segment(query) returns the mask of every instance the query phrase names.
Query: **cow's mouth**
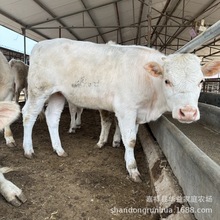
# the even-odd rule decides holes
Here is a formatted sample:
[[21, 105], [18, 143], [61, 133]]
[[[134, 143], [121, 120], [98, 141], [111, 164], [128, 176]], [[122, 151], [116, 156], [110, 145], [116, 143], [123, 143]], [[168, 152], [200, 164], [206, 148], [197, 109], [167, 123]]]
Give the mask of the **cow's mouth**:
[[189, 124], [193, 122], [196, 122], [198, 120], [185, 120], [179, 119], [177, 120], [181, 123], [184, 123]]

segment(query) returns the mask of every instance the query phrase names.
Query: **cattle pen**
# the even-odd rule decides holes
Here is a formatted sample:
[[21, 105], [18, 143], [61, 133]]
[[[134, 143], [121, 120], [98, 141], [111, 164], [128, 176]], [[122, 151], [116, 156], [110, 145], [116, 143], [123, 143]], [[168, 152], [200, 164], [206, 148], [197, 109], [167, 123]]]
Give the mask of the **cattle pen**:
[[[34, 152], [29, 159], [24, 157], [24, 127], [22, 115], [11, 126], [17, 146], [13, 147], [6, 146], [3, 133], [0, 133], [0, 167], [12, 167], [14, 171], [4, 174], [6, 178], [16, 184], [26, 195], [27, 201], [19, 207], [14, 207], [10, 204], [0, 194], [0, 220], [135, 220], [219, 220], [220, 212], [220, 82], [218, 72], [218, 78], [204, 78], [198, 104], [201, 119], [189, 124], [180, 122], [174, 119], [171, 113], [166, 112], [159, 119], [140, 125], [137, 134], [137, 140], [134, 150], [138, 168], [140, 172], [141, 182], [134, 182], [126, 169], [125, 146], [122, 141], [114, 147], [114, 132], [117, 128], [117, 123], [111, 126], [110, 133], [106, 144], [101, 148], [97, 146], [103, 124], [98, 110], [84, 109], [82, 116], [82, 123], [72, 133], [68, 132], [71, 118], [69, 109], [66, 102], [61, 115], [59, 127], [60, 138], [65, 152], [64, 157], [58, 157], [52, 148], [48, 126], [45, 118], [38, 118], [33, 129]], [[26, 53], [27, 37], [31, 37], [37, 41], [59, 37], [73, 39], [77, 41], [89, 41], [106, 45], [109, 39], [114, 41], [118, 44], [132, 44], [153, 47], [166, 54], [175, 53], [194, 53], [203, 59], [201, 64], [207, 63], [212, 56], [216, 60], [220, 54], [220, 19], [209, 25], [204, 23], [211, 12], [215, 14], [220, 5], [219, 0], [213, 0], [203, 4], [198, 0], [158, 0], [118, 0], [101, 2], [88, 0], [63, 0], [64, 4], [60, 7], [61, 1], [53, 1], [54, 5], [53, 11], [49, 6], [53, 0], [46, 2], [39, 0], [30, 1], [23, 0], [29, 8], [34, 3], [41, 14], [41, 18], [36, 19], [29, 14], [30, 22], [25, 22], [22, 10], [17, 15], [13, 16], [6, 4], [0, 5], [0, 22], [2, 17], [3, 25], [20, 31], [24, 38], [24, 54], [19, 52], [19, 56], [26, 64], [29, 58]], [[189, 6], [193, 1], [192, 9], [200, 9], [194, 15], [188, 14]], [[187, 27], [190, 37], [185, 40], [182, 34]], [[25, 104], [25, 98], [21, 98], [19, 104], [22, 109]], [[113, 11], [115, 15], [115, 21], [111, 23], [110, 15]], [[10, 50], [6, 55], [12, 58], [14, 53]], [[74, 11], [69, 5], [74, 4], [78, 10]], [[66, 14], [59, 14], [64, 7]], [[9, 0], [12, 9], [14, 0]], [[209, 51], [202, 52], [208, 46]], [[71, 86], [76, 88], [78, 83]], [[174, 13], [178, 9], [180, 13]], [[123, 81], [122, 86], [127, 83]]]

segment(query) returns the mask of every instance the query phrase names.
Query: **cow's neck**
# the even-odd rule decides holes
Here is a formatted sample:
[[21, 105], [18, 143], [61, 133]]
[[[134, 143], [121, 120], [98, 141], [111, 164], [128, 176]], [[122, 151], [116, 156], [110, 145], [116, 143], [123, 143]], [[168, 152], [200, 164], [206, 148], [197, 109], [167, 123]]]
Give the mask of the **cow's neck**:
[[139, 106], [137, 117], [137, 123], [139, 124], [146, 123], [148, 122], [157, 120], [162, 114], [170, 110], [168, 106], [163, 92], [161, 88], [162, 88], [161, 82], [156, 81], [158, 82], [155, 84], [154, 91], [151, 91], [151, 94], [145, 94], [147, 95], [145, 96], [149, 98], [145, 100], [141, 106]]

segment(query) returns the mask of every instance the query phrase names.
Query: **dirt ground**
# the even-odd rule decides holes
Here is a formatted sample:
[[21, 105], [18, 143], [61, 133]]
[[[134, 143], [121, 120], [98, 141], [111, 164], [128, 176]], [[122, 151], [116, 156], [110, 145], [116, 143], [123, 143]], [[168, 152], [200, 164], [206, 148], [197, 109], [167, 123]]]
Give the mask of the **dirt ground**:
[[[28, 199], [26, 203], [17, 208], [7, 203], [4, 198], [0, 195], [0, 220], [48, 220], [52, 219], [63, 220], [93, 220], [122, 219], [127, 220], [132, 219], [158, 219], [157, 216], [153, 216], [146, 212], [138, 213], [130, 213], [133, 212], [141, 212], [130, 208], [137, 208], [142, 209], [151, 207], [155, 204], [146, 202], [146, 197], [152, 195], [149, 173], [146, 164], [144, 154], [139, 143], [137, 144], [135, 153], [139, 169], [141, 173], [143, 182], [141, 183], [135, 183], [130, 180], [125, 169], [124, 154], [124, 147], [116, 148], [111, 147], [112, 133], [109, 138], [109, 143], [101, 149], [95, 147], [99, 137], [100, 127], [100, 119], [98, 111], [85, 110], [82, 116], [82, 127], [74, 134], [68, 134], [70, 118], [68, 108], [65, 108], [61, 118], [60, 127], [60, 134], [63, 147], [69, 156], [65, 158], [58, 157], [52, 150], [49, 135], [45, 121], [37, 121], [33, 131], [33, 138], [34, 148], [36, 156], [33, 160], [26, 159], [23, 155], [22, 143], [23, 135], [23, 130], [21, 118], [12, 125], [12, 128], [18, 147], [14, 148], [6, 147], [2, 132], [0, 135], [0, 165], [16, 168], [17, 170], [4, 175], [10, 180], [23, 190]], [[127, 213], [122, 213], [124, 208], [127, 208]]]

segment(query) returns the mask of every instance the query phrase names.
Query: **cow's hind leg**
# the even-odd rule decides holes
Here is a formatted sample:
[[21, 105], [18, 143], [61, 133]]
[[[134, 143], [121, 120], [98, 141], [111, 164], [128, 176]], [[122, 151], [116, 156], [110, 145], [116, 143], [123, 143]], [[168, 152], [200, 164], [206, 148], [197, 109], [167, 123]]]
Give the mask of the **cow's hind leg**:
[[76, 120], [76, 127], [79, 128], [81, 127], [81, 117], [83, 110], [83, 108], [77, 107], [77, 111]]
[[47, 108], [45, 113], [46, 117], [46, 119], [50, 135], [53, 149], [55, 150], [59, 157], [60, 156], [67, 156], [61, 145], [61, 143], [59, 135], [59, 123], [61, 114], [65, 103], [65, 99], [63, 95], [59, 93], [54, 93], [49, 99]]
[[136, 161], [134, 155], [134, 149], [136, 142], [137, 125], [136, 124], [136, 112], [131, 112], [124, 115], [123, 113], [121, 114], [117, 114], [117, 116], [121, 133], [123, 142], [125, 147], [125, 155], [126, 167], [129, 174], [131, 178], [134, 182], [141, 182], [140, 175], [140, 174], [137, 167]]
[[69, 109], [71, 117], [71, 121], [69, 131], [67, 132], [71, 133], [75, 133], [77, 128], [80, 128], [81, 126], [81, 115], [83, 111], [83, 108], [78, 107], [73, 104], [69, 102]]
[[100, 110], [101, 124], [101, 132], [98, 143], [97, 144], [100, 148], [104, 146], [107, 142], [110, 130], [111, 125], [114, 117], [115, 119], [115, 131], [112, 144], [113, 147], [120, 147], [121, 137], [120, 129], [118, 123], [117, 118], [116, 118], [114, 113], [112, 112], [107, 111], [103, 110]]
[[100, 112], [101, 122], [101, 131], [98, 143], [97, 144], [98, 147], [101, 148], [107, 143], [107, 141], [110, 129], [112, 122], [112, 115], [113, 113], [103, 110], [98, 111]]
[[16, 89], [15, 94], [15, 100], [18, 104], [19, 100], [20, 94], [22, 90], [20, 87]]
[[32, 133], [33, 127], [35, 123], [37, 117], [43, 108], [44, 104], [48, 97], [48, 96], [42, 95], [37, 97], [31, 96], [30, 95], [24, 106], [22, 110], [23, 118], [23, 125], [24, 129], [23, 142], [24, 153], [25, 157], [30, 158], [28, 159], [32, 158], [32, 154], [34, 154], [32, 139]]
[[119, 127], [117, 118], [115, 116], [115, 133], [114, 134], [112, 146], [115, 147], [120, 147], [121, 139], [121, 135], [120, 128]]
[[75, 133], [76, 131], [77, 126], [76, 125], [76, 121], [75, 116], [76, 118], [77, 107], [73, 104], [69, 102], [68, 105], [69, 103], [69, 110], [71, 118], [70, 127], [68, 132], [71, 133]]

